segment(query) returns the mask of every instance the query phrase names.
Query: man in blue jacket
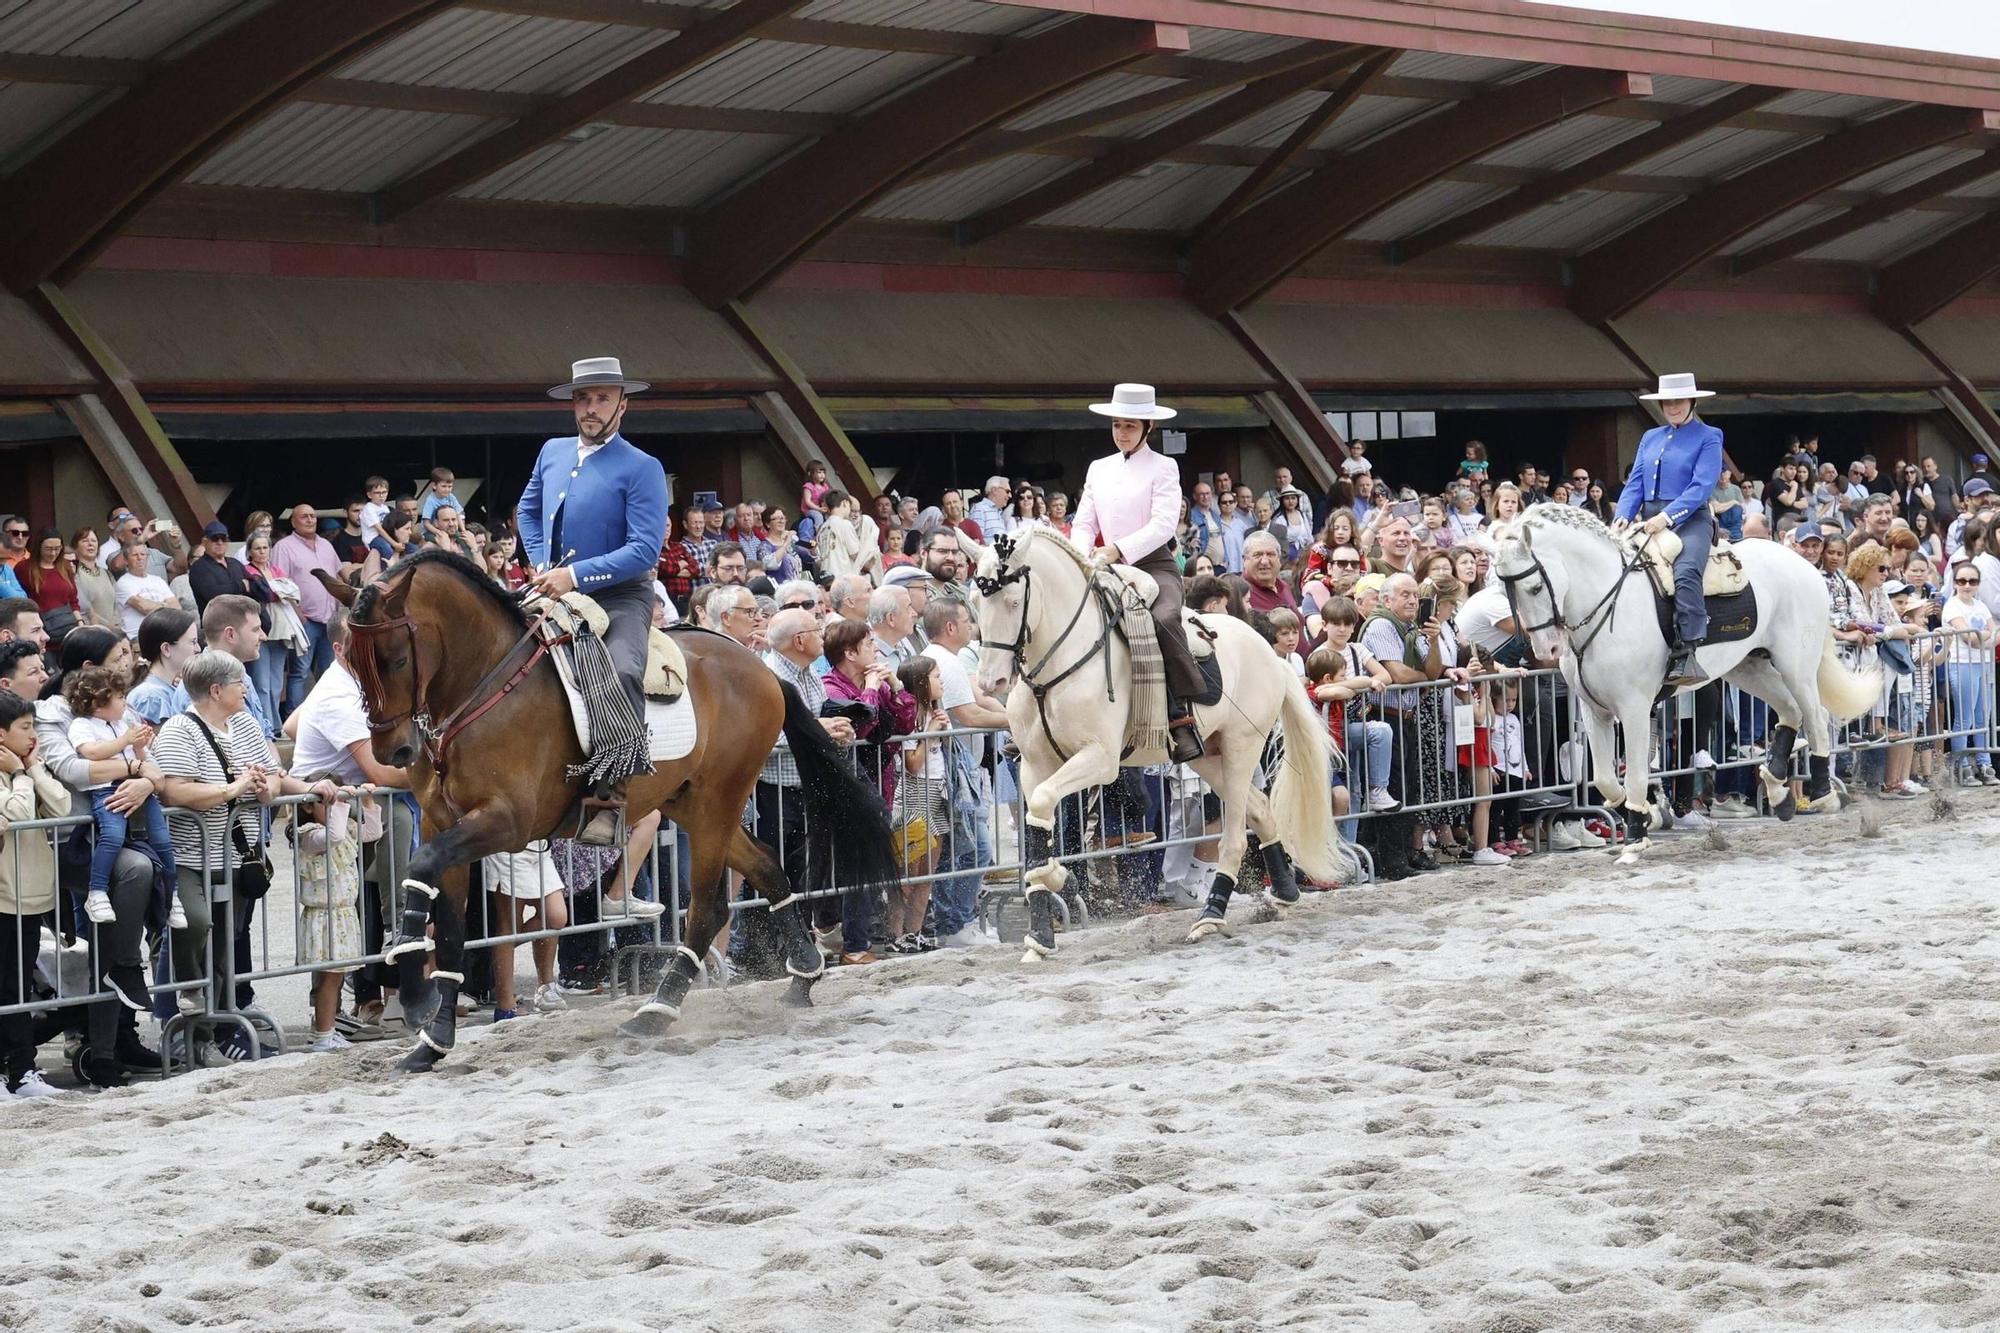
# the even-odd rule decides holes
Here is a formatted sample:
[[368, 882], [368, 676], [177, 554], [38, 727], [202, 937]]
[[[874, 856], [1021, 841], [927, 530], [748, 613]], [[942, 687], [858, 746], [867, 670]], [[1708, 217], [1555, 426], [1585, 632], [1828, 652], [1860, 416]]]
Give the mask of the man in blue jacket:
[[1677, 640], [1666, 678], [1671, 689], [1697, 685], [1708, 679], [1697, 663], [1695, 650], [1704, 642], [1708, 626], [1702, 583], [1712, 544], [1713, 522], [1708, 503], [1720, 477], [1723, 459], [1723, 432], [1698, 418], [1694, 401], [1714, 394], [1696, 387], [1694, 374], [1663, 374], [1657, 392], [1639, 395], [1642, 400], [1658, 401], [1667, 423], [1644, 434], [1617, 506], [1614, 531], [1623, 530], [1637, 520], [1649, 536], [1671, 527], [1684, 543], [1674, 565]]
[[[576, 589], [596, 600], [610, 618], [605, 644], [639, 718], [645, 718], [642, 684], [654, 601], [651, 582], [665, 534], [669, 499], [662, 463], [626, 441], [619, 432], [629, 395], [646, 390], [648, 383], [626, 379], [617, 358], [595, 358], [575, 362], [570, 382], [549, 389], [550, 397], [571, 400], [578, 434], [545, 442], [520, 500], [517, 519], [521, 544], [535, 573], [532, 586], [552, 598]], [[594, 813], [579, 840], [601, 846], [613, 843], [625, 785], [622, 779], [597, 790]]]

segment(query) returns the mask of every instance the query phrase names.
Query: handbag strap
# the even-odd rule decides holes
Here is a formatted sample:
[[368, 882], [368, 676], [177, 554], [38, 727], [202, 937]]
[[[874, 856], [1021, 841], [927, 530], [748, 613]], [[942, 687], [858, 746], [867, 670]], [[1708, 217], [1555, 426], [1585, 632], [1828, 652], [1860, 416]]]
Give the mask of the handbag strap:
[[[226, 783], [234, 783], [237, 775], [215, 734], [197, 712], [190, 708], [186, 715], [193, 720], [204, 736], [223, 770]], [[243, 830], [242, 822], [236, 816], [235, 809], [237, 802], [232, 799], [224, 803], [224, 808], [229, 820], [231, 839], [241, 857], [246, 861], [255, 860], [256, 856]]]

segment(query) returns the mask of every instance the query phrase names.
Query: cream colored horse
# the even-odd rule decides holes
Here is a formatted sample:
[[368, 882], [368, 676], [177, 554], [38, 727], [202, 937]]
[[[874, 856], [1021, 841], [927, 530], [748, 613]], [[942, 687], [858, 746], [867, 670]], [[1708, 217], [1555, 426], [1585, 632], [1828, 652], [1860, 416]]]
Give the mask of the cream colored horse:
[[[1165, 762], [1163, 749], [1121, 755], [1132, 699], [1130, 653], [1106, 606], [1124, 593], [1114, 574], [1094, 570], [1089, 556], [1052, 529], [1036, 524], [980, 553], [978, 568], [981, 686], [1006, 702], [1011, 732], [1020, 751], [1030, 920], [1025, 961], [1035, 961], [1056, 951], [1050, 897], [1063, 889], [1069, 873], [1050, 853], [1057, 806], [1068, 795], [1113, 782], [1121, 765], [1141, 766]], [[1272, 882], [1268, 900], [1286, 904], [1298, 900], [1293, 864], [1323, 883], [1347, 878], [1332, 814], [1329, 772], [1330, 736], [1297, 677], [1250, 626], [1227, 616], [1194, 616], [1212, 637], [1224, 684], [1220, 700], [1194, 710], [1207, 753], [1192, 765], [1222, 800], [1221, 873], [1188, 938], [1195, 941], [1220, 930], [1251, 833], [1258, 841]], [[1252, 783], [1273, 730], [1282, 734], [1283, 749], [1268, 797]]]

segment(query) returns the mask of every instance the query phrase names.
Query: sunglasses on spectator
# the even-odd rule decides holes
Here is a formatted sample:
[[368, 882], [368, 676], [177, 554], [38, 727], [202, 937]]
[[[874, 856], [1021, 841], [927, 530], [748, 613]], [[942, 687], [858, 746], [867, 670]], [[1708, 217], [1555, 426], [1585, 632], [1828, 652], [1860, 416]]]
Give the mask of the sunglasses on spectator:
[[815, 601], [792, 601], [781, 604], [781, 609], [813, 609], [817, 606]]
[[1361, 563], [1357, 560], [1336, 560], [1329, 561], [1334, 568], [1358, 568]]
[[18, 528], [20, 529], [8, 528], [5, 534], [8, 538], [27, 538], [30, 534], [30, 530], [26, 528]]
[[1977, 586], [1982, 581], [1977, 577], [1967, 578], [1962, 577], [1953, 579], [1956, 586]]

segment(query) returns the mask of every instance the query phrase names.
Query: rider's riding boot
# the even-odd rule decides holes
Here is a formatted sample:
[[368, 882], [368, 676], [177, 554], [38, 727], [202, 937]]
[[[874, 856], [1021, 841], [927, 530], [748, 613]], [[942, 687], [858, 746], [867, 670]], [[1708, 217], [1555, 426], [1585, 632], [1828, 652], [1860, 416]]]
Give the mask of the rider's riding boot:
[[614, 783], [598, 783], [591, 794], [584, 797], [581, 806], [590, 817], [578, 836], [578, 842], [592, 846], [612, 846], [618, 843], [622, 812], [625, 808], [625, 780], [621, 779]]
[[1182, 703], [1170, 695], [1168, 699], [1169, 761], [1176, 764], [1188, 763], [1200, 758], [1205, 751], [1193, 717], [1192, 707]]
[[1676, 647], [1667, 671], [1667, 682], [1677, 688], [1704, 683], [1708, 678], [1696, 661], [1696, 650], [1703, 642], [1698, 639], [1684, 639]]

